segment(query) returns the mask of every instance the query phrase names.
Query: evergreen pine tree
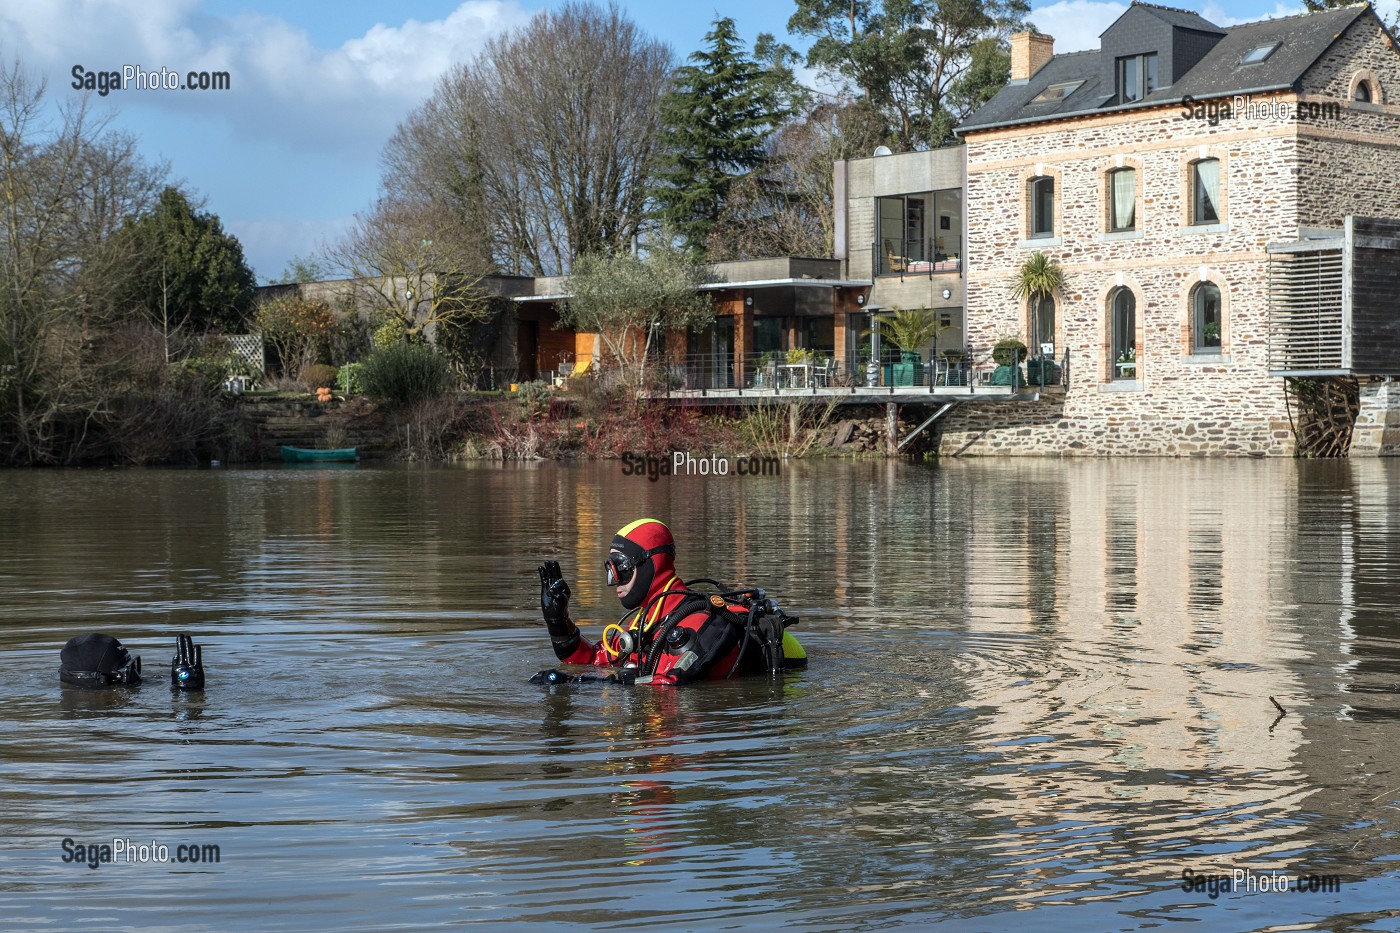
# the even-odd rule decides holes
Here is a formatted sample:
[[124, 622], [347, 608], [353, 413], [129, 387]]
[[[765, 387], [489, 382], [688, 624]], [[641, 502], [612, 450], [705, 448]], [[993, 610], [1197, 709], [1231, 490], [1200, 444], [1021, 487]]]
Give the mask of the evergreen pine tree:
[[764, 165], [766, 138], [787, 114], [777, 102], [777, 89], [771, 75], [745, 54], [731, 18], [717, 18], [705, 38], [709, 47], [690, 56], [690, 64], [679, 68], [673, 78], [674, 88], [662, 101], [663, 132], [658, 183], [652, 193], [656, 203], [655, 215], [683, 237], [689, 250], [702, 252], [709, 233], [724, 206], [732, 184]]

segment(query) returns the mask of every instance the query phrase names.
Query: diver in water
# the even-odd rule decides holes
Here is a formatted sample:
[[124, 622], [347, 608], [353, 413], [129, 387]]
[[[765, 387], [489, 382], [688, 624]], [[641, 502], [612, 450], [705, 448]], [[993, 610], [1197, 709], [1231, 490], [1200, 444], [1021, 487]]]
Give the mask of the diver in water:
[[[103, 633], [89, 633], [71, 638], [60, 651], [60, 681], [64, 684], [81, 687], [133, 686], [141, 682], [141, 658], [133, 655], [114, 637]], [[196, 645], [190, 635], [178, 635], [176, 653], [171, 662], [171, 687], [176, 690], [192, 691], [204, 689], [204, 671], [202, 663], [202, 646]]]
[[547, 561], [539, 567], [542, 612], [557, 657], [563, 662], [619, 669], [606, 677], [572, 675], [559, 671], [543, 671], [531, 678], [534, 683], [554, 683], [601, 679], [615, 682], [671, 685], [807, 666], [805, 651], [785, 627], [797, 623], [757, 589], [724, 591], [714, 580], [695, 581], [716, 586], [716, 593], [699, 593], [687, 587], [674, 572], [675, 540], [665, 524], [655, 519], [641, 519], [622, 528], [613, 539], [603, 570], [627, 613], [619, 622], [606, 627], [597, 645], [585, 640], [568, 614], [569, 588], [556, 561]]

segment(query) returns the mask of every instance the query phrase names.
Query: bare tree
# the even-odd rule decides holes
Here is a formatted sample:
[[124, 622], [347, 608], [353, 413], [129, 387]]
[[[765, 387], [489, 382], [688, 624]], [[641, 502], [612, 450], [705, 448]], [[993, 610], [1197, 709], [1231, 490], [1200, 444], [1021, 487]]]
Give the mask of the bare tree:
[[478, 287], [485, 273], [452, 237], [454, 219], [429, 206], [417, 206], [381, 197], [371, 212], [359, 215], [345, 237], [326, 251], [327, 260], [353, 280], [360, 297], [382, 324], [380, 343], [400, 339], [414, 340], [429, 337], [438, 325], [463, 323], [481, 319], [489, 313], [487, 302]]
[[658, 103], [664, 91], [670, 59], [669, 47], [645, 36], [612, 4], [605, 10], [588, 3], [569, 2], [557, 10], [540, 12], [526, 27], [493, 40], [472, 63], [458, 66], [442, 78], [432, 97], [401, 125], [385, 154], [385, 192], [397, 200], [417, 201], [426, 195], [454, 211], [460, 223], [490, 231], [490, 256], [502, 272], [538, 275], [565, 273], [580, 254], [611, 253], [628, 247], [644, 226], [645, 198], [660, 125]]
[[437, 94], [411, 113], [397, 128], [381, 155], [383, 197], [404, 211], [434, 215], [439, 237], [452, 242], [457, 253], [476, 268], [487, 268], [491, 261], [491, 227], [487, 212], [476, 143], [467, 126], [455, 120], [448, 109], [448, 100]]
[[131, 312], [118, 298], [123, 280], [139, 260], [116, 233], [129, 217], [151, 205], [168, 169], [141, 161], [130, 136], [106, 131], [102, 122], [90, 120], [83, 102], [47, 108], [44, 81], [31, 77], [17, 60], [0, 71], [0, 461], [36, 463], [74, 455], [90, 429], [107, 411], [114, 371], [126, 365], [104, 342]]
[[833, 256], [835, 231], [833, 162], [869, 154], [883, 139], [882, 120], [866, 103], [823, 101], [783, 127], [768, 140], [768, 157], [764, 171], [737, 184], [707, 243], [707, 255], [711, 262], [779, 255], [823, 257]]

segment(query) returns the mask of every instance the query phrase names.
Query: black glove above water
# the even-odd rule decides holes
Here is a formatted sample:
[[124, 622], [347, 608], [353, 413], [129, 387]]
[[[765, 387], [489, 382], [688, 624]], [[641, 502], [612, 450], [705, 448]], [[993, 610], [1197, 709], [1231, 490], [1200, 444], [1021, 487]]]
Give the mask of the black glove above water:
[[172, 689], [190, 691], [204, 689], [204, 670], [202, 666], [202, 647], [194, 643], [190, 635], [177, 635], [177, 654], [172, 658], [171, 671], [171, 679]]
[[558, 561], [549, 560], [538, 566], [541, 588], [541, 610], [557, 656], [561, 659], [567, 658], [576, 650], [579, 642], [578, 627], [569, 619], [568, 604], [571, 592], [563, 577]]

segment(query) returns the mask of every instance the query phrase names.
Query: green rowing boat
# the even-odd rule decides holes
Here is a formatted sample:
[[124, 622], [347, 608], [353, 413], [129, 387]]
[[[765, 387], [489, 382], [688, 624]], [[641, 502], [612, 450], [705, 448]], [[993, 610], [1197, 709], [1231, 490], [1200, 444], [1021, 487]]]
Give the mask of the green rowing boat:
[[321, 449], [313, 449], [288, 446], [282, 446], [281, 451], [285, 463], [330, 462], [352, 462], [358, 459], [357, 448]]

